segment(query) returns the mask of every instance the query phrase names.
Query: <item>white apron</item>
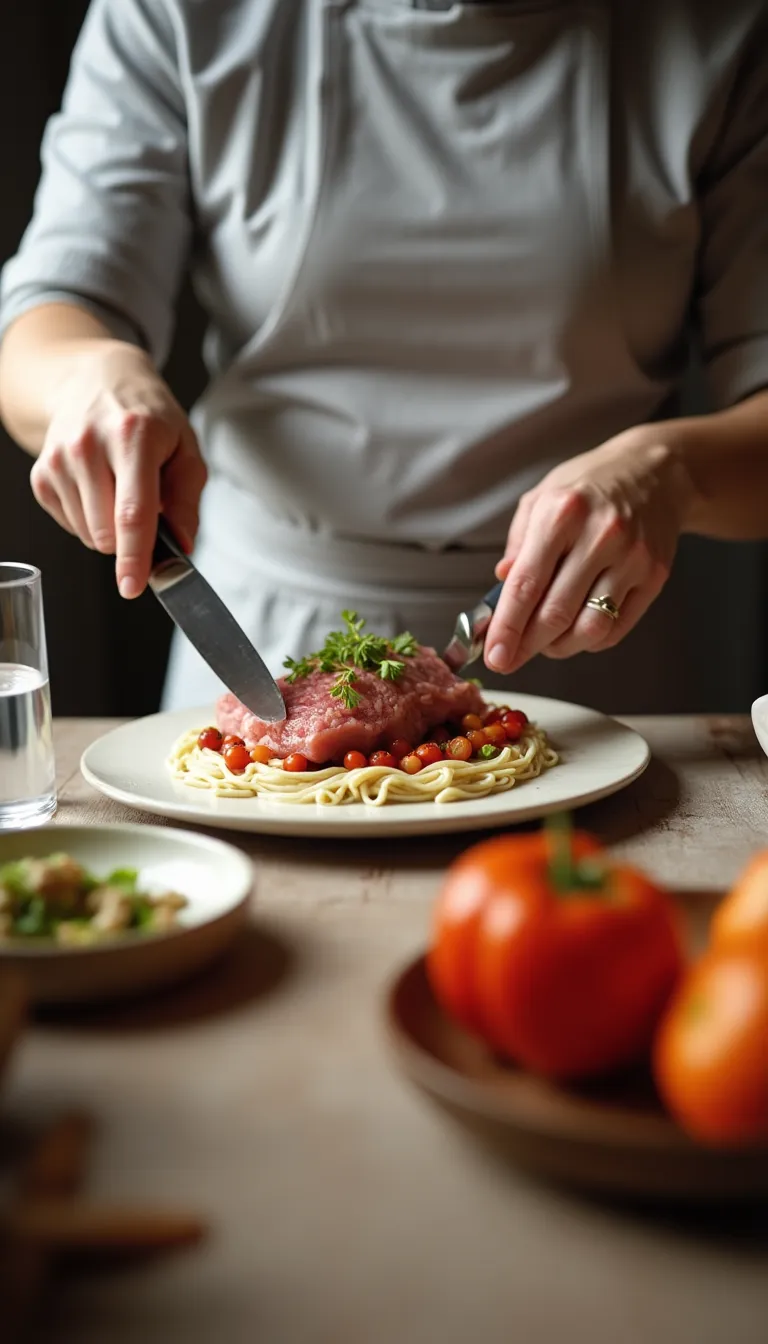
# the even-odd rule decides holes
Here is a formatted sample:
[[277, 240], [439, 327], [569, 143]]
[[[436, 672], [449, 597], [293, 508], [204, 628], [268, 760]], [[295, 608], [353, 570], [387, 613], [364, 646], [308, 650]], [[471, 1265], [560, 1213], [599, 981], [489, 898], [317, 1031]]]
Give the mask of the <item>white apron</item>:
[[[321, 0], [309, 9], [303, 91], [302, 177], [291, 256], [269, 314], [231, 375], [223, 374], [194, 417], [211, 467], [195, 559], [272, 668], [321, 644], [345, 607], [355, 608], [381, 634], [410, 629], [421, 642], [444, 646], [459, 610], [473, 604], [491, 584], [517, 497], [556, 463], [658, 413], [673, 384], [646, 374], [625, 340], [612, 270], [608, 93], [610, 6], [564, 2], [416, 8], [397, 0]], [[600, 703], [596, 659], [539, 661], [515, 677], [515, 686]], [[209, 702], [222, 687], [184, 639], [175, 636], [165, 692], [166, 709]], [[615, 686], [623, 658], [638, 659], [636, 646], [605, 656], [604, 683]], [[228, 405], [226, 426], [217, 415], [217, 402]], [[489, 685], [500, 679], [475, 668]]]

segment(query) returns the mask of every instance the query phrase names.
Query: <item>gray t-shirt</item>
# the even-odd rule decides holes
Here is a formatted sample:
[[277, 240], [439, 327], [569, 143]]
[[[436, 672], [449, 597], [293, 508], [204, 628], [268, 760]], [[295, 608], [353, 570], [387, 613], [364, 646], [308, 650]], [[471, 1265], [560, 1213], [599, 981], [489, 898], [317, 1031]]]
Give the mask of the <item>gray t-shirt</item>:
[[410, 4], [400, 0], [94, 0], [76, 50], [63, 108], [47, 128], [34, 219], [2, 278], [2, 325], [42, 302], [60, 298], [92, 309], [119, 335], [146, 344], [161, 365], [169, 349], [177, 290], [188, 267], [210, 320], [205, 352], [212, 380], [195, 416], [212, 469], [279, 521], [330, 535], [441, 547], [501, 545], [518, 495], [555, 462], [664, 412], [687, 362], [689, 318], [698, 326], [714, 404], [724, 407], [768, 384], [768, 41], [762, 0], [639, 0], [472, 5]]

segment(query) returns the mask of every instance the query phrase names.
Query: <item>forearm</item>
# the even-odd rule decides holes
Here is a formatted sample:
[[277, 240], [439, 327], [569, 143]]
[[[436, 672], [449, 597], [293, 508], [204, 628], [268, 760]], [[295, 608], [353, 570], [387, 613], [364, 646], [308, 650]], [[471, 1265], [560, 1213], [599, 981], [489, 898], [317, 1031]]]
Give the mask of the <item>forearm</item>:
[[742, 540], [768, 538], [768, 391], [764, 391], [725, 411], [673, 421], [655, 427], [656, 433], [667, 442], [685, 467], [693, 487], [690, 503], [683, 530], [725, 539]]
[[60, 389], [90, 353], [107, 353], [110, 346], [132, 361], [149, 361], [146, 353], [138, 348], [116, 340], [110, 331], [95, 317], [75, 305], [57, 303], [37, 307], [24, 314], [10, 326], [0, 346], [0, 419], [11, 436], [32, 455], [40, 453]]

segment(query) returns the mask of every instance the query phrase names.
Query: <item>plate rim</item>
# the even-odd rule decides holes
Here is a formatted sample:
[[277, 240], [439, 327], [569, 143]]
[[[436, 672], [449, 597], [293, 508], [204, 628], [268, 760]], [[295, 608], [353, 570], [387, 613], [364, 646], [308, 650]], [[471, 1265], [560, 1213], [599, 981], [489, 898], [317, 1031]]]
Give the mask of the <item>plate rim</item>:
[[[34, 832], [22, 831], [5, 833], [22, 842], [30, 835], [66, 836], [67, 832], [75, 831], [90, 835], [116, 832], [121, 835], [146, 837], [147, 832], [184, 841], [194, 847], [226, 850], [240, 868], [243, 893], [224, 910], [193, 925], [180, 925], [151, 935], [152, 944], [173, 941], [186, 937], [201, 929], [213, 927], [221, 921], [231, 918], [249, 902], [254, 888], [254, 867], [252, 859], [235, 845], [216, 836], [209, 836], [205, 832], [141, 823], [103, 823], [64, 822], [35, 827]], [[133, 936], [126, 934], [88, 945], [61, 946], [49, 941], [39, 945], [0, 943], [0, 967], [19, 961], [99, 956], [118, 949], [127, 954], [131, 950], [141, 950], [147, 947], [147, 937], [139, 934]]]
[[[411, 804], [382, 809], [366, 809], [364, 803], [336, 809], [289, 808], [285, 804], [271, 813], [223, 815], [186, 801], [174, 802], [156, 799], [112, 785], [92, 765], [92, 753], [116, 735], [128, 732], [137, 725], [178, 718], [182, 714], [190, 720], [212, 714], [211, 704], [179, 710], [165, 711], [125, 721], [98, 737], [82, 751], [79, 768], [85, 781], [100, 794], [132, 809], [198, 826], [248, 833], [326, 839], [342, 839], [453, 834], [522, 824], [560, 810], [582, 808], [627, 788], [645, 772], [653, 756], [648, 742], [637, 729], [600, 710], [567, 701], [521, 692], [516, 698], [524, 709], [526, 703], [536, 702], [541, 716], [549, 705], [557, 712], [570, 711], [600, 722], [632, 740], [638, 751], [638, 759], [631, 771], [616, 779], [576, 793], [579, 801], [555, 800], [531, 803], [495, 811], [459, 809], [459, 804], [447, 806], [428, 817], [413, 817]], [[490, 690], [483, 692], [491, 703], [509, 702], [510, 692]], [[502, 800], [517, 791], [494, 796]]]

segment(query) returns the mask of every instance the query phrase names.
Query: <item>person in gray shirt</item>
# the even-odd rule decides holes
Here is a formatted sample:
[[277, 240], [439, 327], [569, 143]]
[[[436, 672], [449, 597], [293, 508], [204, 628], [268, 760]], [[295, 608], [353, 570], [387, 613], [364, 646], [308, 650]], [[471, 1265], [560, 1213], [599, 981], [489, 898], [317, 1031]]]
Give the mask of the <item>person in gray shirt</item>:
[[[89, 546], [115, 555], [119, 591], [131, 599], [145, 588], [159, 510], [208, 576], [273, 668], [321, 643], [344, 607], [357, 607], [382, 634], [410, 627], [423, 642], [445, 642], [458, 609], [473, 604], [497, 574], [506, 584], [485, 645], [488, 669], [508, 675], [540, 653], [555, 661], [616, 646], [650, 608], [665, 582], [684, 531], [734, 539], [768, 535], [768, 28], [763, 0], [595, 0], [588, 7], [561, 0], [477, 4], [400, 0], [93, 0], [74, 55], [63, 107], [45, 132], [42, 177], [27, 234], [3, 272], [0, 314], [0, 412], [11, 434], [36, 457], [31, 484], [42, 507]], [[176, 295], [188, 268], [209, 321], [204, 353], [211, 380], [189, 423], [160, 374], [171, 343]], [[191, 647], [176, 641], [164, 701], [169, 708], [209, 700], [219, 688]], [[683, 419], [673, 413], [692, 338], [700, 344], [713, 411]]]

